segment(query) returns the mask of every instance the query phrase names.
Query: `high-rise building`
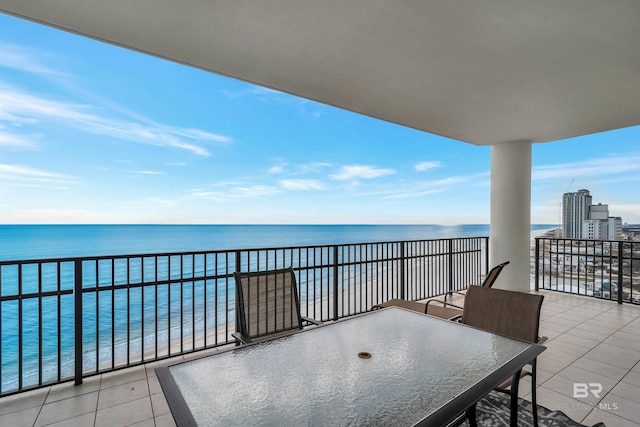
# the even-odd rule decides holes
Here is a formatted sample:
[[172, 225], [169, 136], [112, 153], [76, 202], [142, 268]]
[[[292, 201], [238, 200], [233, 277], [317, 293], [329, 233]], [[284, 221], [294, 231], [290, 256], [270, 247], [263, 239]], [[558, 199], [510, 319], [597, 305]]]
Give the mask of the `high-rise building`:
[[592, 197], [588, 191], [590, 190], [582, 189], [576, 192], [567, 193], [563, 194], [563, 214], [562, 218], [563, 232], [563, 237], [571, 239], [582, 239], [583, 221], [589, 218], [589, 208], [592, 203]]
[[576, 192], [568, 193], [563, 194], [563, 238], [574, 239], [590, 239], [613, 240], [622, 239], [622, 219], [619, 217], [613, 217], [609, 216], [609, 212], [608, 205], [600, 203], [596, 205], [592, 205], [592, 197], [587, 189], [582, 189]]
[[583, 239], [587, 239], [608, 240], [609, 236], [608, 220], [594, 219], [583, 219], [582, 236]]
[[598, 220], [608, 220], [609, 216], [609, 212], [608, 205], [599, 203], [597, 205], [593, 205], [589, 206], [588, 211], [588, 218]]

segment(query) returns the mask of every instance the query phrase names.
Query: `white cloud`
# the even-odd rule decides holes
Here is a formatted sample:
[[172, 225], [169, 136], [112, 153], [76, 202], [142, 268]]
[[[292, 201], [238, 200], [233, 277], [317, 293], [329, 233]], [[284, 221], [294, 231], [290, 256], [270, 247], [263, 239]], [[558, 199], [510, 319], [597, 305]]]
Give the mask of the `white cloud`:
[[207, 141], [217, 142], [227, 144], [232, 143], [233, 139], [227, 136], [212, 133], [196, 129], [169, 128], [178, 135], [180, 135], [192, 139]]
[[[128, 121], [99, 115], [94, 107], [87, 105], [82, 105], [46, 99], [4, 87], [0, 87], [0, 121], [4, 121], [14, 124], [25, 124], [43, 122], [50, 122], [57, 126], [63, 125], [90, 133], [112, 137], [119, 139], [158, 146], [178, 148], [200, 156], [210, 156], [207, 144], [228, 144], [232, 142], [232, 138], [200, 130], [168, 126], [144, 120], [146, 123]], [[16, 139], [21, 137], [13, 135]]]
[[284, 170], [283, 166], [274, 166], [270, 168], [269, 171], [270, 174], [278, 174], [283, 172]]
[[256, 86], [246, 91], [248, 93], [256, 95], [280, 95], [284, 93], [276, 90], [260, 86]]
[[349, 166], [343, 166], [340, 172], [341, 173], [329, 175], [332, 180], [345, 181], [359, 178], [366, 179], [371, 179], [396, 173], [393, 169], [379, 168], [366, 165], [351, 165]]
[[141, 170], [139, 171], [135, 171], [136, 174], [147, 175], [161, 175], [165, 173], [161, 171], [144, 170]]
[[316, 180], [306, 179], [288, 179], [282, 180], [280, 182], [281, 187], [290, 190], [327, 190], [326, 186], [322, 183]]
[[414, 167], [416, 171], [420, 172], [435, 168], [442, 167], [442, 166], [441, 162], [437, 161], [426, 161], [415, 164]]
[[0, 181], [5, 189], [11, 187], [34, 188], [43, 188], [51, 190], [69, 190], [71, 184], [75, 183], [76, 179], [67, 175], [41, 170], [19, 165], [0, 164]]
[[404, 182], [392, 186], [388, 185], [382, 190], [367, 192], [360, 192], [358, 195], [368, 197], [378, 197], [382, 199], [405, 199], [449, 191], [456, 188], [460, 188], [460, 184], [472, 182], [474, 187], [484, 186], [488, 186], [490, 182], [486, 179], [489, 175], [489, 172], [482, 172], [478, 174], [454, 176], [437, 180], [410, 182]]
[[22, 71], [30, 72], [40, 74], [61, 75], [63, 74], [44, 65], [39, 58], [50, 57], [51, 54], [30, 47], [0, 42], [0, 67], [16, 69]]
[[22, 149], [32, 149], [36, 148], [36, 144], [32, 141], [38, 137], [7, 133], [0, 130], [0, 147], [4, 147]]
[[214, 191], [203, 189], [194, 189], [188, 192], [187, 197], [189, 199], [206, 199], [218, 201], [226, 201], [267, 196], [275, 195], [281, 192], [277, 187], [261, 185], [250, 185], [246, 186], [240, 186], [226, 187], [222, 190]]
[[552, 165], [537, 166], [532, 169], [532, 180], [539, 180], [559, 178], [593, 177], [598, 176], [615, 174], [640, 170], [640, 156], [636, 155], [629, 155], [624, 157], [618, 156], [592, 159], [579, 162], [563, 163]]
[[438, 180], [429, 181], [424, 184], [431, 186], [445, 186], [467, 182], [473, 179], [476, 179], [482, 176], [489, 175], [487, 174], [475, 174], [477, 175], [459, 176], [455, 176], [442, 179]]
[[402, 199], [415, 198], [431, 194], [440, 193], [445, 191], [445, 189], [434, 189], [436, 190], [431, 190], [411, 192], [400, 193], [387, 196], [383, 197], [383, 199]]
[[304, 164], [298, 165], [298, 174], [303, 174], [308, 173], [319, 172], [333, 165], [327, 162], [311, 162]]
[[41, 184], [45, 183], [50, 184], [56, 184], [56, 185], [73, 183], [75, 179], [67, 175], [32, 168], [20, 165], [0, 164], [0, 180], [18, 182], [22, 183]]

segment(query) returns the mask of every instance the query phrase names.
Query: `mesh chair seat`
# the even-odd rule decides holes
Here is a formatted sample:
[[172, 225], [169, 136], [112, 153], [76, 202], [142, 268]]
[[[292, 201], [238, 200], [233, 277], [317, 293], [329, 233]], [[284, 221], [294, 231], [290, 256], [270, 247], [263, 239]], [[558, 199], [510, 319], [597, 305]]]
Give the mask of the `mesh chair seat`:
[[[462, 323], [495, 333], [533, 343], [543, 343], [547, 337], [539, 337], [540, 312], [544, 296], [540, 295], [474, 286], [467, 291], [465, 299]], [[512, 426], [517, 416], [518, 403], [517, 388], [513, 386], [520, 378], [525, 371], [521, 370], [512, 377], [507, 378], [496, 390], [509, 393], [511, 397], [511, 408]], [[538, 426], [538, 421], [536, 397], [536, 358], [531, 363], [531, 371], [525, 373], [532, 376], [532, 406], [534, 425]], [[510, 390], [505, 389], [510, 386]]]
[[374, 305], [373, 308], [376, 309], [390, 307], [400, 307], [409, 310], [425, 314], [426, 310], [426, 304], [408, 300], [398, 299], [392, 299], [383, 303]]
[[462, 307], [449, 303], [447, 303], [441, 306], [432, 304], [436, 302], [443, 303], [442, 301], [436, 300], [430, 300], [425, 303], [400, 299], [392, 299], [383, 303], [374, 305], [371, 309], [377, 309], [389, 307], [398, 307], [424, 314], [425, 314], [445, 319], [454, 319], [460, 317], [462, 314]]
[[294, 332], [303, 328], [304, 322], [320, 324], [320, 322], [301, 316], [295, 273], [291, 267], [284, 269], [244, 273], [234, 273], [236, 288], [236, 333], [232, 334], [239, 343], [246, 343], [281, 334]]

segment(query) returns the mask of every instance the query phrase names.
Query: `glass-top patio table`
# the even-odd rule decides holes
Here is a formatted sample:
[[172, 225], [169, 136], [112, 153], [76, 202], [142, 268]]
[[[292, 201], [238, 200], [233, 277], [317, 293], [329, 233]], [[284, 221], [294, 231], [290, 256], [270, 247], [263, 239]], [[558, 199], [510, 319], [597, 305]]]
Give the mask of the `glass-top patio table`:
[[243, 346], [203, 358], [155, 369], [177, 425], [224, 426], [242, 425], [287, 426], [374, 426], [378, 425], [399, 426], [421, 425], [436, 426], [446, 424], [543, 351], [544, 347], [504, 337], [452, 322], [393, 307], [368, 313], [272, 340]]

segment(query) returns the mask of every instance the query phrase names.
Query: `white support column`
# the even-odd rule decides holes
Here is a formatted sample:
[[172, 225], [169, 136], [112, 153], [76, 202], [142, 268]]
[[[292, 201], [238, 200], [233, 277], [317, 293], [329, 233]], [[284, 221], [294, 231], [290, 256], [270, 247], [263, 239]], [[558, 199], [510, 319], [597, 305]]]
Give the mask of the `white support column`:
[[510, 264], [503, 269], [495, 284], [497, 288], [526, 292], [530, 291], [530, 223], [532, 151], [532, 145], [530, 141], [518, 141], [493, 145], [491, 163], [491, 207], [489, 253], [490, 268], [495, 265], [508, 260]]

